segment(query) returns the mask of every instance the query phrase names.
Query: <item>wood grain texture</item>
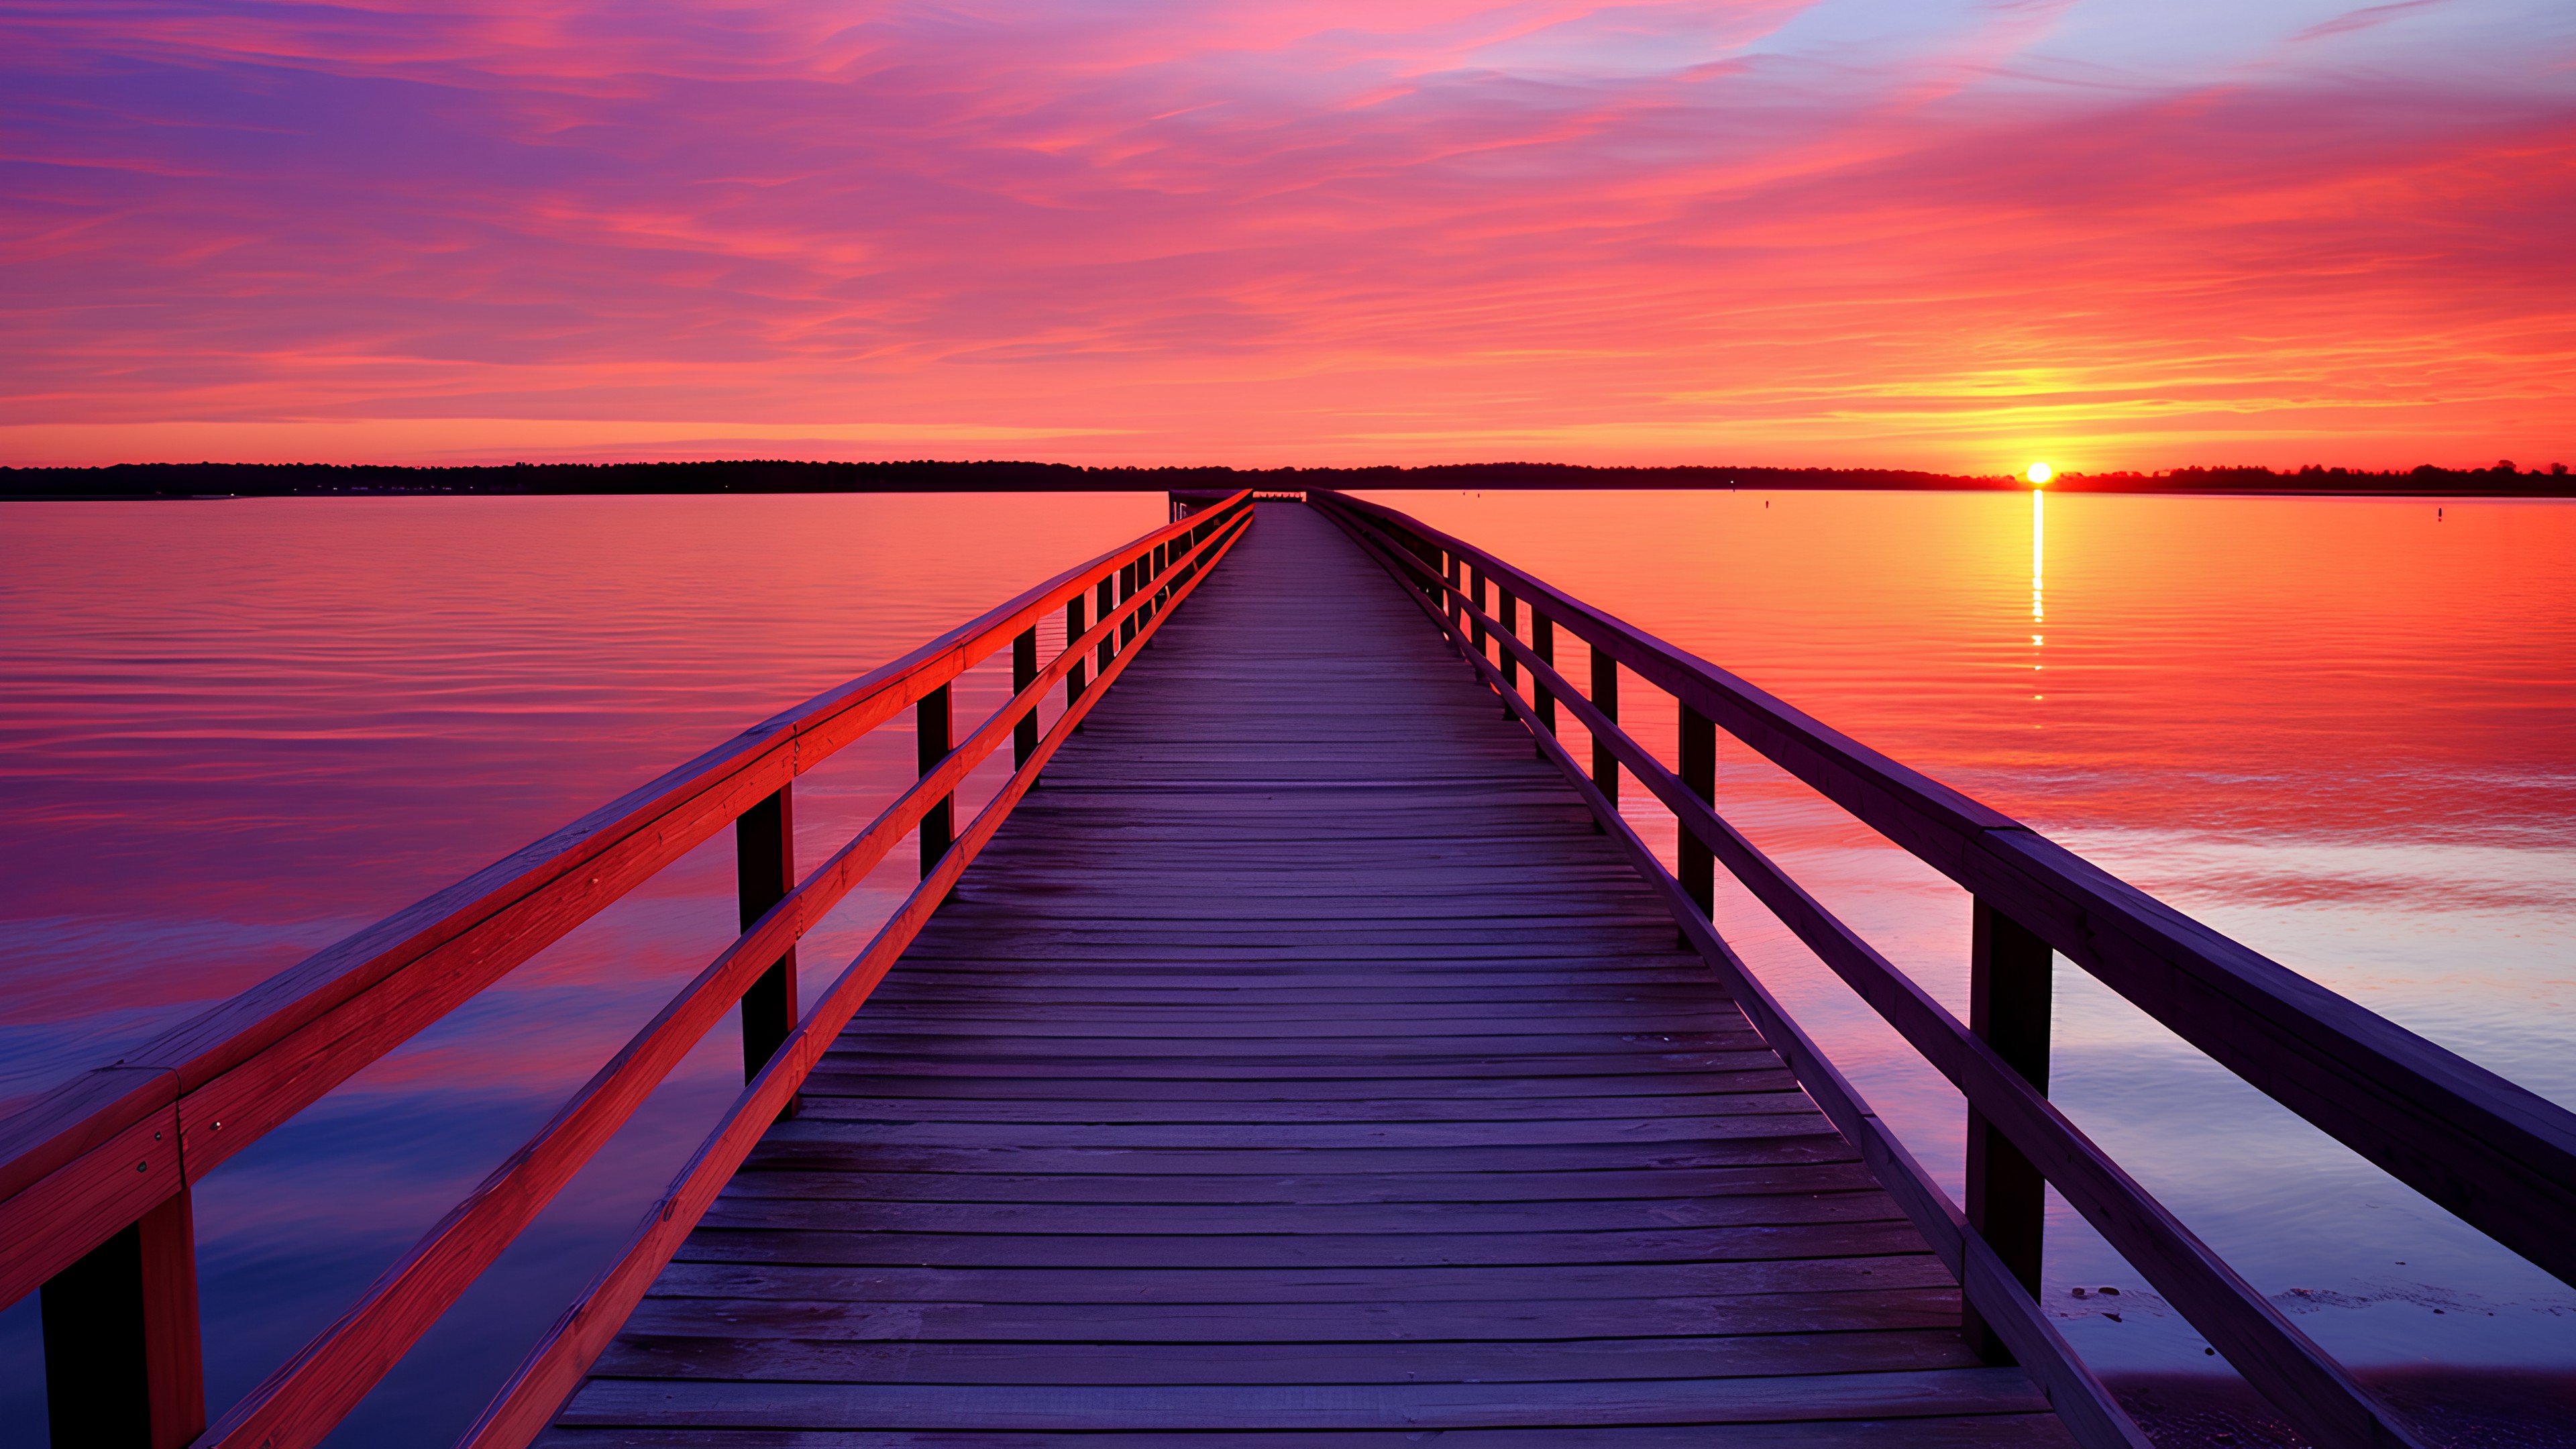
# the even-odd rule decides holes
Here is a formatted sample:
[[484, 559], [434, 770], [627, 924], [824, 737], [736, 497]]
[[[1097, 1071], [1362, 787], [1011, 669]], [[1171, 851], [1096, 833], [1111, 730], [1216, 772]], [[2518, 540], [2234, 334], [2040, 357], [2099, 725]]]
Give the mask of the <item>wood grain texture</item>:
[[1345, 1442], [1637, 1443], [1800, 1444], [2065, 1444], [2025, 1374], [1978, 1365], [1959, 1339], [1956, 1285], [1695, 956], [1676, 952], [1672, 918], [1411, 602], [1332, 527], [1297, 504], [1262, 504], [1260, 522], [1089, 719], [804, 1084], [804, 1115], [769, 1129], [543, 1441], [555, 1445], [976, 1444], [1233, 1442], [1239, 1430]]

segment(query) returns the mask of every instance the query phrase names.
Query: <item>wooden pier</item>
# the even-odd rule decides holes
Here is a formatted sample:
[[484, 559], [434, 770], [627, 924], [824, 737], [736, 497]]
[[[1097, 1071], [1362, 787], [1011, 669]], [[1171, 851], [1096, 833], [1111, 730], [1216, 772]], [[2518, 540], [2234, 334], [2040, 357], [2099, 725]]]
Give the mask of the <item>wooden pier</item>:
[[1098, 709], [806, 1082], [801, 1115], [770, 1130], [543, 1441], [562, 1445], [769, 1442], [717, 1430], [1072, 1431], [1396, 1431], [1656, 1426], [1600, 1442], [1682, 1443], [1677, 1426], [1833, 1419], [1854, 1443], [2057, 1444], [2064, 1434], [2020, 1369], [1985, 1367], [1959, 1338], [1956, 1284], [1716, 983], [1574, 792], [1386, 575], [1332, 525], [1296, 504], [1266, 504], [1253, 532]]
[[[1323, 492], [1303, 500], [1224, 499], [1040, 585], [898, 660], [787, 712], [0, 1122], [0, 1304], [41, 1287], [56, 1449], [308, 1449], [444, 1314], [707, 1031], [740, 1007], [748, 1084], [625, 1245], [459, 1441], [469, 1449], [594, 1446], [1487, 1445], [2146, 1446], [2145, 1437], [2037, 1307], [2044, 1183], [2053, 1187], [2313, 1445], [2404, 1446], [2421, 1439], [2139, 1186], [2046, 1099], [2050, 981], [2060, 954], [2387, 1171], [2562, 1279], [2576, 1273], [2576, 1117], [2209, 931], [2019, 825], [1480, 549], [1377, 505]], [[190, 1183], [642, 881], [730, 826], [737, 841], [744, 931], [537, 1133], [308, 1346], [209, 1427], [199, 1379]], [[1971, 1019], [1955, 1017], [1808, 894], [1713, 809], [1721, 729], [1964, 886], [1974, 922]], [[1961, 1091], [1967, 1110], [1967, 1202], [1952, 1202], [1716, 931], [1708, 915], [1721, 865]], [[920, 778], [830, 859], [800, 872], [791, 827], [795, 776], [909, 710]], [[907, 839], [918, 843], [920, 885], [815, 1001], [797, 1000], [796, 940]], [[1637, 684], [1675, 696], [1679, 748], [1668, 766], [1618, 726], [1620, 691]], [[950, 684], [1007, 647], [1014, 699], [961, 735]], [[1677, 823], [1677, 869], [1650, 853], [1619, 805], [1623, 779]], [[962, 826], [955, 790], [1007, 741], [1014, 771]], [[1560, 637], [1582, 647], [1584, 685], [1557, 670]], [[1042, 660], [1038, 624], [1062, 612], [1064, 647]]]

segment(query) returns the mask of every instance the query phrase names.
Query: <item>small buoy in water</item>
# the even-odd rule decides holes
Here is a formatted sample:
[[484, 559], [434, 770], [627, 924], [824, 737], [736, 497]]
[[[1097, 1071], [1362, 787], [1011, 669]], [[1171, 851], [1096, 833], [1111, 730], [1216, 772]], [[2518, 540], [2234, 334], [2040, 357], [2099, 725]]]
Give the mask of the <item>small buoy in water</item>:
[[2437, 507], [2437, 522], [2443, 521], [2444, 511], [2441, 507]]

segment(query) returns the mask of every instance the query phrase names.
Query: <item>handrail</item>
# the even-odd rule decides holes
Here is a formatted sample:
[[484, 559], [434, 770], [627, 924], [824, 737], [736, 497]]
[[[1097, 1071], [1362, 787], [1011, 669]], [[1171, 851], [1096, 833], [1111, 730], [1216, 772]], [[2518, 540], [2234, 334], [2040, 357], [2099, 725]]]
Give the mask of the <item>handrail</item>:
[[[1068, 570], [888, 664], [789, 710], [456, 884], [330, 947], [132, 1052], [126, 1059], [69, 1081], [0, 1125], [0, 1305], [14, 1301], [184, 1195], [188, 1184], [571, 929], [868, 730], [941, 693], [956, 676], [1011, 642], [1017, 667], [1034, 664], [1034, 625], [1048, 611], [1100, 591], [1103, 617], [1056, 658], [1005, 707], [705, 970], [530, 1142], [371, 1289], [367, 1299], [234, 1412], [272, 1414], [277, 1426], [249, 1442], [311, 1443], [373, 1383], [625, 1117], [730, 1003], [906, 832], [940, 809], [959, 779], [1032, 714], [1047, 687], [1098, 654], [1118, 659], [1250, 524], [1248, 491]], [[203, 1422], [202, 1404], [162, 1409], [159, 1379], [194, 1367], [193, 1267], [187, 1280], [186, 1365], [155, 1366], [154, 1445], [185, 1443]], [[1097, 702], [1075, 684], [1068, 719]]]
[[[1508, 580], [1533, 607], [1536, 636], [1562, 623], [1606, 653], [1641, 639], [1668, 660], [1681, 659], [1772, 706], [1771, 718], [1806, 719], [1743, 683], [1576, 601], [1484, 552], [1389, 509], [1332, 494], [1316, 500], [1410, 590], [1441, 603], [1425, 607], [1550, 750], [1554, 705], [1561, 704], [1584, 724], [1599, 751], [1626, 766], [1676, 817], [1686, 841], [1702, 845], [1960, 1089], [1974, 1110], [1991, 1123], [2261, 1390], [2316, 1442], [2334, 1445], [2412, 1443], [2412, 1434], [2067, 1120], [2004, 1058], [1818, 903], [1557, 671], [1550, 656], [1517, 638], [1511, 591], [1499, 620], [1481, 607], [1482, 579]], [[1932, 784], [1953, 818], [1991, 817], [1980, 829], [2027, 830], [1969, 799], [1895, 766], [1912, 783]], [[1558, 747], [1552, 756], [1604, 810], [1617, 811]], [[1640, 867], [1683, 900], [1682, 887], [1647, 855]], [[1467, 561], [1480, 577], [1472, 594], [1454, 581], [1455, 561]], [[1530, 670], [1533, 704], [1522, 705], [1515, 686], [1518, 668]], [[1869, 753], [1832, 734], [1847, 761]], [[1500, 669], [1483, 658], [1488, 639], [1499, 645]], [[1725, 954], [1710, 959], [1731, 977], [1741, 972]], [[1448, 575], [1428, 561], [1444, 552], [1454, 562]], [[1686, 937], [1698, 922], [1696, 910], [1684, 910]], [[1973, 1305], [1978, 1291], [1962, 1278]]]

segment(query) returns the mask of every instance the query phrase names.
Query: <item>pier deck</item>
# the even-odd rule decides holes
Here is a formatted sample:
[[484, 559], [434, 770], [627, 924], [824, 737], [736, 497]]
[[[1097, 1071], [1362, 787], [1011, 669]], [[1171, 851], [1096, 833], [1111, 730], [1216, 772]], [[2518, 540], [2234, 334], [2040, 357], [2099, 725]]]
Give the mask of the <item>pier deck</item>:
[[1313, 509], [1265, 504], [1252, 531], [1126, 672], [804, 1084], [801, 1116], [771, 1128], [540, 1442], [558, 1446], [1113, 1443], [1305, 1442], [1578, 1445], [2057, 1445], [2066, 1433], [2022, 1369], [1986, 1366], [1962, 1341], [1956, 1283], [1747, 1021], [1571, 788], [1386, 573]]

